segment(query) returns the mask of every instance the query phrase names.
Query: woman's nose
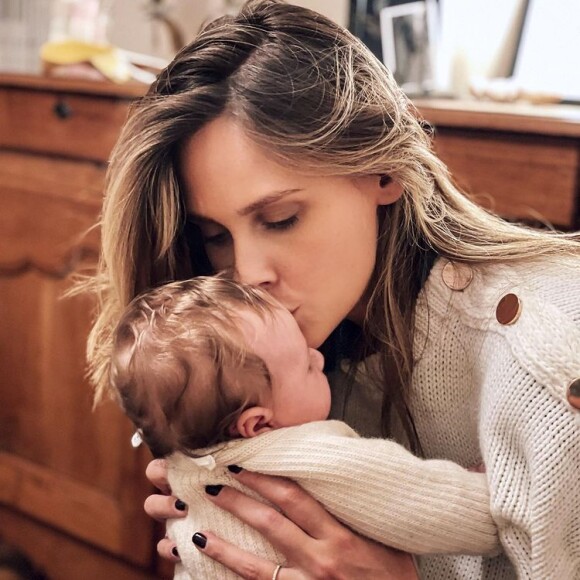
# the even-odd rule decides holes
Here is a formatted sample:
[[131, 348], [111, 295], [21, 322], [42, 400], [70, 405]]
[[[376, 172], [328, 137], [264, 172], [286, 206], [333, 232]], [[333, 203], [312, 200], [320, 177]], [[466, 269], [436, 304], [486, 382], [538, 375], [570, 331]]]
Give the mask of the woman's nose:
[[276, 280], [276, 276], [271, 257], [262, 249], [253, 246], [247, 247], [239, 246], [235, 248], [235, 271], [235, 279], [243, 283], [258, 286], [271, 286]]

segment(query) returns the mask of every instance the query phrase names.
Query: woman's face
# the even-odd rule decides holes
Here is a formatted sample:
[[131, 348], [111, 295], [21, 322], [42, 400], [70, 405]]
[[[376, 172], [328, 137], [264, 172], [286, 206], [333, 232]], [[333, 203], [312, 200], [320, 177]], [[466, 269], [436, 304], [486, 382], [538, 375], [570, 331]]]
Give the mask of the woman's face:
[[364, 310], [363, 297], [374, 266], [377, 240], [377, 206], [393, 202], [400, 194], [400, 189], [394, 181], [381, 189], [378, 176], [351, 178], [307, 175], [281, 165], [269, 158], [231, 118], [225, 116], [212, 121], [185, 143], [180, 156], [180, 168], [190, 218], [200, 227], [209, 260], [216, 271], [232, 268], [237, 280], [264, 288], [292, 313], [311, 347], [317, 348], [345, 317], [360, 323]]

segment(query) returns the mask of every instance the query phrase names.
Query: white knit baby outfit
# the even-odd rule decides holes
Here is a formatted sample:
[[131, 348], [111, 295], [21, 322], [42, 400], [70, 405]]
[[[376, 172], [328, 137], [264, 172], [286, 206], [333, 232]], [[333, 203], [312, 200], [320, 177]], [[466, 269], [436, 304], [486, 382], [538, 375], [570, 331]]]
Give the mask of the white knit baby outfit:
[[210, 529], [231, 543], [276, 562], [284, 563], [284, 557], [251, 528], [208, 501], [203, 487], [208, 484], [223, 484], [242, 488], [226, 469], [228, 465], [235, 464], [251, 471], [288, 477], [296, 481], [340, 520], [362, 534], [385, 544], [418, 554], [429, 553], [497, 553], [499, 546], [496, 528], [489, 511], [489, 497], [485, 476], [464, 469], [448, 461], [419, 459], [395, 442], [382, 439], [362, 439], [343, 422], [323, 421], [272, 431], [251, 439], [239, 439], [203, 452], [198, 460], [178, 453], [169, 458], [170, 482], [173, 493], [189, 505], [188, 517], [171, 522], [168, 532], [177, 545], [182, 564], [175, 578], [232, 578], [236, 576], [195, 549], [191, 539], [195, 532]]

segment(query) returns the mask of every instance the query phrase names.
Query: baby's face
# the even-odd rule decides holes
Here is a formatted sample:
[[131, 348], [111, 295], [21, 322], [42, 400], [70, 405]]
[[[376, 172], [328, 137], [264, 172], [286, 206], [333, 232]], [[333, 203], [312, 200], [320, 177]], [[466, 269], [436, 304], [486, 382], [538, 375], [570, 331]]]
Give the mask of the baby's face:
[[261, 401], [262, 405], [270, 407], [273, 412], [273, 428], [292, 426], [327, 419], [330, 409], [330, 387], [327, 379], [323, 372], [324, 358], [322, 354], [313, 348], [309, 348], [297, 323], [289, 311], [281, 307], [276, 309], [273, 317], [267, 316], [265, 320], [256, 314], [248, 311], [241, 314], [245, 323], [242, 328], [249, 347], [255, 354], [262, 358], [268, 369], [272, 382], [272, 391], [265, 396], [267, 400]]

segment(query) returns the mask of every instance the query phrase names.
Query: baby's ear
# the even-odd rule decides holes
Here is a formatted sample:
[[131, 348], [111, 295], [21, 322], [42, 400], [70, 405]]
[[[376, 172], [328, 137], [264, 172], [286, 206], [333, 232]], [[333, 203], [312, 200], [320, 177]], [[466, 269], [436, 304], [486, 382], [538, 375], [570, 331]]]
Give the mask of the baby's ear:
[[243, 411], [235, 422], [230, 427], [230, 435], [245, 438], [250, 438], [273, 429], [272, 423], [271, 423], [273, 414], [271, 409], [264, 407], [254, 406]]

